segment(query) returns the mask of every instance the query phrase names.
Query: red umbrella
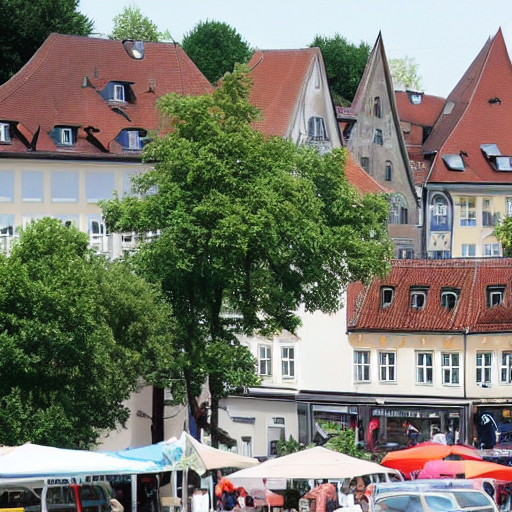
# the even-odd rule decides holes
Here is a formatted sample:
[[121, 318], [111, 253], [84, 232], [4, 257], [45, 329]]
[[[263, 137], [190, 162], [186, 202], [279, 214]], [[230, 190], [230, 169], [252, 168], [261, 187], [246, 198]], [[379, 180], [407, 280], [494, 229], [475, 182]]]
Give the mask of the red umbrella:
[[474, 448], [461, 445], [446, 445], [435, 443], [427, 443], [419, 444], [413, 447], [388, 453], [381, 462], [383, 466], [399, 470], [406, 476], [410, 477], [413, 472], [420, 471], [428, 461], [445, 459], [447, 458], [463, 460], [482, 460], [482, 458]]
[[438, 460], [427, 462], [418, 475], [418, 479], [445, 478], [456, 478], [462, 475], [466, 478], [490, 478], [505, 481], [512, 481], [512, 467], [502, 465], [491, 462], [470, 460]]

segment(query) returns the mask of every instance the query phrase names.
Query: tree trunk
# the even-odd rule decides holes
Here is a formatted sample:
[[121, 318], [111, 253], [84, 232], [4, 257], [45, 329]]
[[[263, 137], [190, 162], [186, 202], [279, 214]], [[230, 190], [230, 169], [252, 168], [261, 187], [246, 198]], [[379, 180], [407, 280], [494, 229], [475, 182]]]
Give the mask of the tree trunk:
[[155, 444], [159, 442], [164, 440], [164, 388], [153, 387], [152, 412], [152, 424], [151, 428], [152, 438], [152, 444]]
[[213, 396], [211, 398], [211, 416], [210, 420], [211, 430], [211, 437], [212, 447], [217, 448], [219, 447], [218, 423], [219, 403], [219, 399]]

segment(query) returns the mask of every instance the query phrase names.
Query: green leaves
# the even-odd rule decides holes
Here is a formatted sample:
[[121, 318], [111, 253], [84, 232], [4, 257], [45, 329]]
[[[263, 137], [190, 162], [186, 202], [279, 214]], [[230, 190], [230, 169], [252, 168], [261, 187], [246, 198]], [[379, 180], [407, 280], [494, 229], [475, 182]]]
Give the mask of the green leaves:
[[[103, 207], [108, 226], [114, 230], [160, 230], [161, 236], [142, 246], [133, 259], [137, 270], [152, 282], [160, 283], [174, 313], [177, 325], [176, 345], [182, 356], [183, 371], [189, 388], [196, 395], [208, 374], [213, 398], [254, 383], [254, 360], [247, 350], [236, 341], [236, 334], [243, 333], [270, 336], [284, 329], [294, 333], [300, 323], [296, 312], [303, 303], [307, 310], [335, 311], [339, 309], [345, 288], [351, 280], [368, 280], [387, 271], [391, 245], [387, 235], [388, 204], [383, 196], [361, 196], [344, 177], [345, 150], [339, 149], [324, 157], [309, 147], [300, 147], [280, 138], [266, 138], [250, 126], [259, 114], [248, 101], [250, 82], [243, 67], [237, 67], [213, 94], [199, 98], [170, 95], [159, 101], [162, 114], [170, 118], [174, 131], [153, 141], [144, 149], [144, 158], [155, 166], [138, 179], [141, 197], [106, 202]], [[151, 189], [158, 192], [144, 194]]]
[[359, 85], [360, 80], [365, 68], [369, 56], [370, 48], [367, 43], [362, 42], [357, 46], [347, 41], [348, 40], [337, 33], [331, 38], [317, 35], [310, 46], [320, 48], [324, 62], [331, 93], [336, 104], [345, 105], [350, 106]]
[[87, 247], [87, 236], [73, 228], [66, 228], [57, 220], [47, 218], [30, 225], [21, 234], [9, 258], [0, 258], [0, 278], [3, 284], [0, 295], [0, 444], [17, 444], [28, 441], [57, 446], [85, 448], [95, 443], [102, 431], [112, 429], [126, 421], [129, 413], [123, 403], [137, 387], [141, 375], [147, 382], [163, 385], [170, 384], [174, 367], [172, 335], [173, 325], [169, 308], [158, 291], [135, 275], [127, 264], [109, 261], [92, 253]]
[[209, 81], [214, 85], [226, 72], [232, 72], [236, 63], [246, 64], [251, 57], [252, 51], [247, 43], [235, 29], [226, 23], [208, 20], [199, 22], [183, 39], [182, 46], [186, 53]]
[[159, 42], [160, 36], [156, 24], [144, 15], [138, 6], [134, 5], [124, 7], [122, 12], [113, 18], [113, 22], [114, 26], [109, 38], [118, 40], [131, 39], [141, 41]]

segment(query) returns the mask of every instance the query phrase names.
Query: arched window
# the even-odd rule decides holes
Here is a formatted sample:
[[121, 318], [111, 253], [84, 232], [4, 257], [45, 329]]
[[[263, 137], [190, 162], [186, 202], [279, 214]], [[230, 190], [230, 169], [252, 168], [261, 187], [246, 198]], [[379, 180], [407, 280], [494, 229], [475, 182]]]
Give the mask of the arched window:
[[386, 161], [385, 168], [385, 181], [392, 181], [392, 164], [390, 161]]
[[432, 197], [431, 204], [431, 212], [430, 227], [431, 231], [449, 231], [449, 213], [448, 202], [445, 196], [440, 194], [436, 194]]
[[403, 195], [399, 193], [394, 193], [390, 198], [390, 203], [389, 218], [388, 220], [389, 224], [408, 224], [408, 204], [406, 199]]
[[374, 116], [378, 118], [381, 118], [381, 108], [380, 97], [375, 97], [374, 100]]

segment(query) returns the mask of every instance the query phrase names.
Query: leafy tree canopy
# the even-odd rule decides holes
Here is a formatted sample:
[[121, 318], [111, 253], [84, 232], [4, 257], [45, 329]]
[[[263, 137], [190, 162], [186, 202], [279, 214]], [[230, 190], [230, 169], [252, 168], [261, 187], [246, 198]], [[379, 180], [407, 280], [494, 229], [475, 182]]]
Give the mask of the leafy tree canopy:
[[411, 90], [418, 91], [422, 91], [422, 78], [418, 73], [419, 66], [413, 57], [404, 56], [406, 58], [392, 59], [389, 60], [389, 66], [395, 88], [399, 88], [402, 87]]
[[0, 274], [2, 283], [0, 301], [0, 443], [13, 446], [28, 441], [62, 447], [85, 448], [95, 443], [100, 433], [125, 422], [130, 411], [121, 403], [136, 389], [139, 377], [143, 375], [150, 384], [167, 385], [174, 366], [171, 333], [170, 309], [154, 288], [135, 275], [128, 266], [120, 262], [113, 263], [90, 252], [87, 235], [73, 228], [66, 228], [57, 220], [47, 218], [31, 225], [23, 232], [10, 257], [0, 256]]
[[350, 105], [355, 95], [369, 56], [370, 46], [366, 43], [362, 42], [357, 46], [347, 41], [348, 40], [337, 33], [331, 38], [317, 35], [309, 47], [319, 47], [321, 51], [332, 96], [335, 103], [341, 105]]
[[501, 243], [503, 247], [505, 257], [512, 257], [512, 217], [507, 216], [501, 220], [501, 221], [495, 228], [494, 233], [496, 237]]
[[183, 39], [182, 44], [183, 49], [209, 81], [214, 84], [227, 72], [232, 72], [236, 63], [247, 63], [251, 56], [252, 51], [248, 44], [236, 30], [226, 23], [208, 20], [199, 22]]
[[122, 12], [113, 18], [114, 27], [108, 38], [118, 40], [131, 39], [135, 40], [155, 42], [159, 41], [160, 37], [156, 24], [143, 14], [141, 10], [138, 6], [125, 6]]
[[80, 0], [0, 0], [0, 46], [2, 50], [2, 57], [0, 61], [0, 83], [5, 82], [21, 68], [33, 55], [45, 40], [52, 32], [75, 35], [89, 35], [93, 28], [93, 21], [77, 11]]
[[[135, 257], [140, 270], [147, 277], [161, 283], [178, 322], [178, 345], [184, 356], [184, 372], [190, 398], [199, 395], [200, 387], [208, 375], [215, 375], [216, 365], [226, 364], [239, 343], [234, 335], [238, 333], [270, 335], [284, 329], [294, 333], [299, 323], [296, 311], [302, 303], [308, 311], [319, 310], [330, 312], [340, 309], [343, 290], [351, 280], [368, 280], [387, 271], [391, 248], [386, 227], [388, 206], [385, 198], [373, 195], [361, 197], [344, 178], [345, 150], [340, 149], [324, 156], [313, 150], [280, 138], [266, 138], [250, 126], [259, 113], [248, 101], [250, 83], [246, 68], [237, 68], [234, 73], [226, 75], [220, 87], [211, 95], [188, 97], [172, 94], [160, 99], [161, 113], [170, 120], [174, 130], [165, 137], [155, 139], [144, 151], [145, 160], [154, 163], [154, 167], [138, 179], [141, 196], [110, 200], [102, 206], [109, 227], [114, 230], [161, 231], [160, 237], [141, 247]], [[254, 359], [245, 358], [247, 371], [241, 374], [223, 371], [226, 389], [254, 383]], [[209, 357], [214, 346], [218, 357]], [[225, 315], [225, 311], [235, 311], [236, 315]]]

